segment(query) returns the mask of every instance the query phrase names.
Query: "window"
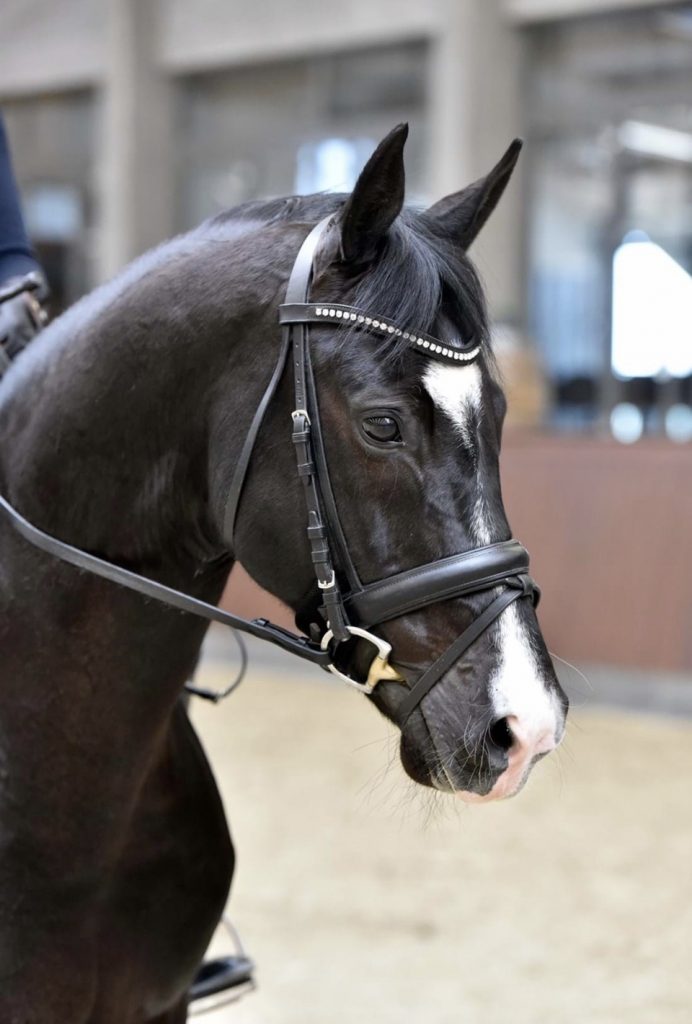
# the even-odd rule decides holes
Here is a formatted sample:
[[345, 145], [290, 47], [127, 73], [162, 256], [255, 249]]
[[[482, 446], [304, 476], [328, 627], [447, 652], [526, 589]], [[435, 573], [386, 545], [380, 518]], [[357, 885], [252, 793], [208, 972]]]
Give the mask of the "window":
[[176, 138], [183, 141], [179, 155], [177, 227], [181, 230], [194, 226], [209, 215], [252, 198], [332, 189], [349, 191], [357, 173], [378, 141], [399, 121], [408, 120], [413, 128], [407, 147], [408, 198], [424, 193], [424, 145], [426, 45], [414, 43], [350, 53], [343, 53], [190, 76], [179, 82]]

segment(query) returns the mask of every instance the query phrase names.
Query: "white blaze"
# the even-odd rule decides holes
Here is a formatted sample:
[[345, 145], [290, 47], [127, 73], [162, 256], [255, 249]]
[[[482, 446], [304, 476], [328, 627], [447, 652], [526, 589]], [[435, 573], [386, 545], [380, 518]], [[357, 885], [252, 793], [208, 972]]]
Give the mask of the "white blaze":
[[[489, 691], [496, 717], [511, 717], [517, 743], [510, 755], [510, 765], [503, 777], [511, 778], [512, 787], [519, 784], [534, 755], [552, 747], [557, 738], [558, 716], [554, 696], [546, 689], [525, 625], [521, 621], [515, 604], [511, 604], [491, 627], [498, 634], [500, 655], [498, 664], [489, 682]], [[423, 382], [434, 403], [450, 419], [466, 446], [472, 448], [476, 442], [471, 433], [478, 421], [482, 399], [482, 381], [479, 367], [475, 364], [457, 367], [434, 363], [425, 370]], [[484, 492], [482, 479], [478, 477], [469, 527], [478, 546], [493, 543], [493, 529]]]
[[[480, 412], [482, 399], [482, 382], [479, 368], [476, 364], [456, 366], [432, 363], [424, 373], [424, 384], [433, 401], [448, 417], [454, 425], [466, 447], [473, 448], [475, 443], [472, 432]], [[491, 543], [491, 532], [487, 507], [482, 482], [478, 479], [470, 523], [471, 531], [477, 544], [481, 546]]]
[[482, 394], [482, 385], [480, 371], [476, 364], [458, 366], [446, 365], [439, 363], [431, 363], [424, 375], [424, 384], [435, 404], [446, 413], [460, 434], [465, 444], [471, 445], [470, 425], [474, 412], [480, 410]]

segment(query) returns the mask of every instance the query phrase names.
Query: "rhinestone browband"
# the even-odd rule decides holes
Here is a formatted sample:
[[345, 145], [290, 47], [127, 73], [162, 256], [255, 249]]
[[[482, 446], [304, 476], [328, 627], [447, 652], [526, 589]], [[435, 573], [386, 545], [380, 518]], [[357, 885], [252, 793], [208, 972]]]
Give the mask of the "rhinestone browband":
[[417, 350], [432, 357], [454, 363], [467, 363], [473, 361], [479, 354], [480, 346], [476, 345], [472, 348], [460, 349], [422, 332], [417, 333], [403, 330], [387, 318], [373, 317], [356, 307], [337, 304], [285, 304], [280, 309], [280, 323], [330, 322], [343, 326], [351, 326], [395, 338], [401, 338]]

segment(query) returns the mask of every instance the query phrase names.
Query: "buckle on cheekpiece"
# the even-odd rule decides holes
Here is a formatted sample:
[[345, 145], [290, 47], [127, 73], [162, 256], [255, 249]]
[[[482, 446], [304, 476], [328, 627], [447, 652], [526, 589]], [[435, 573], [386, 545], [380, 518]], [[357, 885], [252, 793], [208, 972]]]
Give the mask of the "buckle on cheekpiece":
[[[377, 652], [371, 663], [366, 681], [361, 682], [343, 673], [333, 662], [326, 666], [328, 671], [361, 692], [369, 695], [381, 680], [404, 682], [402, 678], [390, 664], [388, 660], [392, 649], [390, 644], [383, 639], [359, 627], [348, 625], [345, 627], [351, 635], [368, 641], [375, 647]], [[321, 649], [327, 651], [334, 637], [332, 630], [328, 629], [321, 641]]]

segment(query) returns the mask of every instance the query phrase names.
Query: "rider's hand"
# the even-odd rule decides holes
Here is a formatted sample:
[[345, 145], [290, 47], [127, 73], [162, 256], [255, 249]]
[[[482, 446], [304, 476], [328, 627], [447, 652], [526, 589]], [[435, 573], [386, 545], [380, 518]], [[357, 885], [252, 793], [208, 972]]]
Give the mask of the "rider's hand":
[[0, 285], [0, 376], [6, 370], [10, 363], [46, 323], [48, 316], [42, 304], [48, 294], [48, 289], [44, 278], [37, 272], [33, 272], [23, 277], [12, 278]]

